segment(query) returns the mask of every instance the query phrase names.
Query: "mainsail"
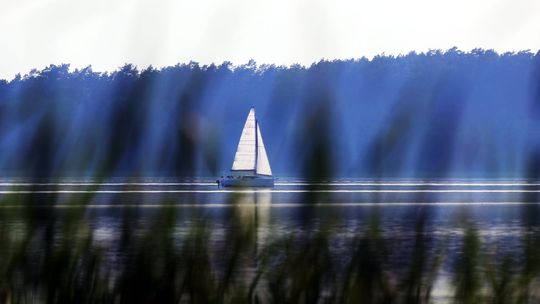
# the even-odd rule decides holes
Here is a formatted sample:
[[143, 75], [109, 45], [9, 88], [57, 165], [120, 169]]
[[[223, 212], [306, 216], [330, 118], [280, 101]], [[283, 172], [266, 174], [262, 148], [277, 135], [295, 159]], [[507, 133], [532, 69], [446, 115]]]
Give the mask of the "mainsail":
[[272, 175], [271, 170], [258, 123], [255, 117], [255, 112], [254, 108], [251, 108], [243, 128], [242, 132], [235, 156], [232, 168], [233, 171], [252, 171], [256, 174], [267, 175]]
[[238, 171], [239, 170], [255, 170], [255, 157], [256, 151], [255, 147], [256, 137], [255, 127], [256, 123], [255, 116], [255, 111], [253, 107], [249, 113], [244, 126], [237, 149], [233, 163], [232, 170]]

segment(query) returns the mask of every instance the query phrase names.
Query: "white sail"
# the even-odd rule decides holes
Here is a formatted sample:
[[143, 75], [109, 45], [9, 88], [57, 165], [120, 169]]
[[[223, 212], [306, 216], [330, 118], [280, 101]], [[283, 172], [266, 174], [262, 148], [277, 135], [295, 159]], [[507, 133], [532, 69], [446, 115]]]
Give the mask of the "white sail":
[[269, 162], [263, 141], [258, 123], [257, 124], [257, 145], [258, 143], [257, 160], [256, 173], [258, 174], [271, 176], [272, 174]]
[[255, 115], [255, 111], [252, 107], [247, 118], [242, 132], [233, 163], [232, 170], [255, 170], [256, 160], [256, 151], [255, 147], [256, 141], [256, 135], [255, 126], [256, 122]]

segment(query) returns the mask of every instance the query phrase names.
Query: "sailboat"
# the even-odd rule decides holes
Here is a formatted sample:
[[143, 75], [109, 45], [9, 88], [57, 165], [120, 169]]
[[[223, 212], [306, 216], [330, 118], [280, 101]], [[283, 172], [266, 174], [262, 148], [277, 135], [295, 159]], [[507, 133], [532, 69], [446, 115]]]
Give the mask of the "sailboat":
[[274, 180], [266, 151], [262, 137], [258, 121], [255, 114], [255, 109], [253, 106], [250, 110], [243, 128], [236, 152], [231, 171], [231, 175], [224, 177], [218, 180], [218, 184], [223, 187], [274, 187]]

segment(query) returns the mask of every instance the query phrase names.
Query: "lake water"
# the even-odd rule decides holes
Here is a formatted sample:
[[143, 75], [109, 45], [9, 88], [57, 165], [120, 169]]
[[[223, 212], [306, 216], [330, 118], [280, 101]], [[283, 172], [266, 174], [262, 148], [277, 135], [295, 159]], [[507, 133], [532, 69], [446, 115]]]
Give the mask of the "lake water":
[[[478, 281], [488, 264], [496, 274], [504, 261], [511, 261], [509, 269], [517, 274], [521, 272], [531, 245], [526, 240], [540, 233], [539, 209], [540, 182], [492, 180], [413, 181], [395, 180], [379, 181], [357, 180], [341, 180], [312, 183], [295, 180], [278, 180], [274, 189], [220, 189], [213, 180], [154, 180], [132, 181], [121, 180], [102, 182], [71, 180], [59, 182], [35, 183], [13, 180], [0, 181], [1, 209], [1, 233], [6, 241], [0, 253], [7, 257], [16, 250], [20, 239], [36, 239], [28, 233], [40, 233], [35, 227], [49, 227], [49, 241], [59, 245], [64, 241], [77, 242], [80, 233], [86, 235], [90, 249], [99, 248], [102, 263], [112, 271], [106, 276], [119, 280], [143, 245], [166, 234], [167, 238], [157, 245], [156, 252], [166, 256], [169, 252], [179, 252], [188, 247], [187, 240], [199, 226], [205, 228], [204, 247], [193, 246], [196, 255], [208, 256], [209, 272], [223, 279], [230, 265], [229, 256], [240, 255], [234, 264], [236, 280], [252, 282], [260, 267], [261, 255], [268, 254], [271, 267], [290, 267], [286, 273], [307, 271], [300, 260], [313, 259], [315, 269], [323, 251], [331, 269], [319, 269], [322, 274], [332, 273], [338, 283], [347, 278], [357, 255], [369, 260], [368, 265], [378, 264], [390, 286], [401, 286], [401, 281], [408, 277], [419, 251], [427, 269], [433, 266], [433, 296], [439, 303], [450, 299], [463, 268], [464, 252], [478, 257]], [[42, 259], [48, 249], [38, 243], [27, 248], [28, 259]], [[272, 271], [267, 270], [266, 287], [261, 287], [261, 294], [271, 294]], [[300, 257], [297, 270], [284, 261]], [[467, 234], [479, 245], [467, 248]], [[312, 242], [322, 238], [326, 245]], [[421, 277], [430, 276], [429, 271], [425, 270]], [[365, 274], [371, 280], [375, 273]], [[366, 251], [372, 251], [372, 255], [364, 256]], [[323, 296], [331, 291], [321, 291]]]

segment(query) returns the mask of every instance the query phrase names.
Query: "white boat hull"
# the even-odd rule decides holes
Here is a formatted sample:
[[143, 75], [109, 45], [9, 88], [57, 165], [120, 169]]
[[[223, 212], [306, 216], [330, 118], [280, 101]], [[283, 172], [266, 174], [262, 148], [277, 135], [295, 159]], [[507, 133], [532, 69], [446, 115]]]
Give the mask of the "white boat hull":
[[271, 177], [249, 176], [236, 176], [232, 177], [227, 177], [219, 179], [219, 187], [235, 187], [256, 188], [274, 188], [274, 179]]

